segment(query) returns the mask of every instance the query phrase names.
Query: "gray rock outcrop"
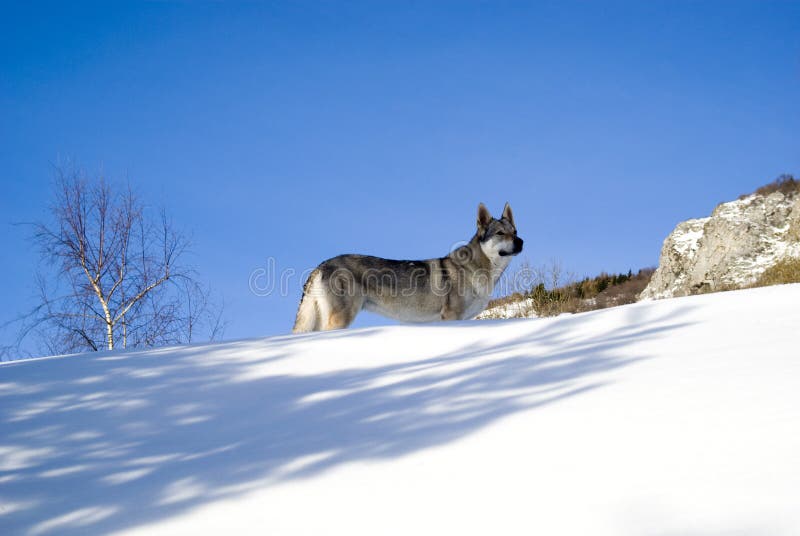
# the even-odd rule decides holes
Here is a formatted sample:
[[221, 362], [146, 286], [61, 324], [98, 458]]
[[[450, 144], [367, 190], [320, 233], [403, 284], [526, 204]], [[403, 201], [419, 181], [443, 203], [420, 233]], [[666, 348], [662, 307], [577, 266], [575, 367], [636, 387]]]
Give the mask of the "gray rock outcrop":
[[800, 194], [787, 195], [777, 191], [767, 195], [755, 194], [717, 206], [710, 217], [681, 222], [666, 239], [662, 248], [659, 265], [649, 284], [638, 299], [656, 299], [689, 295], [746, 286], [756, 281], [763, 272], [778, 261], [787, 257], [800, 257]]

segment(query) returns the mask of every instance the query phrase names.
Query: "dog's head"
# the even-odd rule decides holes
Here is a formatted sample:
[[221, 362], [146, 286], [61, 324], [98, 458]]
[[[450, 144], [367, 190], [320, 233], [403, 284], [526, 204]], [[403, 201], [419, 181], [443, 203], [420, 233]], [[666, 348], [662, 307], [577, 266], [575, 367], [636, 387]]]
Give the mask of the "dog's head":
[[501, 219], [494, 219], [484, 204], [480, 203], [478, 209], [477, 225], [478, 229], [478, 236], [481, 248], [489, 259], [516, 255], [522, 252], [523, 240], [518, 237], [513, 215], [510, 205], [506, 202]]

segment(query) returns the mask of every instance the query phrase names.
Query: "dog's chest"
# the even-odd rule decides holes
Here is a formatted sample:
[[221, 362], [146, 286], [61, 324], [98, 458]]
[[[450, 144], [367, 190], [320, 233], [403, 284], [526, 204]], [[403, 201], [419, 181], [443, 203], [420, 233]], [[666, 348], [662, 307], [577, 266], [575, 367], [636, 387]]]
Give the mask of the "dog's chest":
[[484, 273], [480, 273], [473, 276], [471, 292], [465, 298], [465, 308], [463, 318], [468, 319], [473, 318], [485, 310], [491, 298], [496, 283], [510, 262], [510, 257], [501, 257], [494, 262], [491, 270], [488, 274]]
[[478, 281], [474, 283], [470, 293], [465, 298], [465, 308], [463, 318], [468, 319], [473, 318], [482, 312], [487, 306], [490, 300], [493, 289], [492, 282], [484, 279], [483, 281]]

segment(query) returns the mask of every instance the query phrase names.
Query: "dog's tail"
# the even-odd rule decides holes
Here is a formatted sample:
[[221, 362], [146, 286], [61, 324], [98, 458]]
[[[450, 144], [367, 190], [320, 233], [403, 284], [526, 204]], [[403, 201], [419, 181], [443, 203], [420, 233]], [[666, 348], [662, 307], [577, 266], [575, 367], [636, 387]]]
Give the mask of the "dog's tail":
[[323, 299], [322, 278], [322, 271], [317, 267], [309, 276], [304, 285], [302, 297], [298, 309], [295, 323], [293, 329], [293, 333], [300, 333], [320, 330], [322, 322], [319, 299]]

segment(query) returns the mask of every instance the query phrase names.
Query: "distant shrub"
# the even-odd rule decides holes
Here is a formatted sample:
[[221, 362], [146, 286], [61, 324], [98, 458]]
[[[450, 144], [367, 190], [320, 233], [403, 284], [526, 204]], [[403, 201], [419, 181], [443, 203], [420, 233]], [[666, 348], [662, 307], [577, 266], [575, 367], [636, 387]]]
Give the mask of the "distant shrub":
[[789, 174], [782, 174], [774, 181], [760, 187], [752, 194], [744, 194], [739, 197], [739, 200], [754, 194], [764, 196], [766, 196], [778, 191], [788, 196], [798, 194], [800, 194], [800, 180], [795, 179], [793, 175]]
[[506, 305], [514, 303], [521, 301], [525, 298], [524, 294], [519, 292], [515, 292], [511, 294], [499, 298], [491, 299], [487, 307], [488, 308], [492, 308]]
[[632, 303], [636, 303], [638, 296], [645, 288], [649, 283], [655, 270], [654, 268], [641, 269], [636, 275], [629, 274], [628, 278], [611, 286], [599, 294], [595, 300], [595, 309], [599, 309]]
[[[610, 274], [604, 272], [592, 278], [586, 277], [581, 280], [565, 282], [559, 265], [555, 261], [552, 266], [539, 269], [536, 283], [526, 292], [516, 292], [508, 296], [493, 300], [488, 304], [489, 308], [517, 303], [526, 305], [521, 307], [519, 316], [526, 316], [531, 306], [537, 316], [554, 316], [564, 313], [572, 313], [583, 312], [626, 304], [635, 302], [638, 295], [648, 284], [655, 270], [651, 268], [639, 270], [635, 275], [630, 269], [628, 273]], [[490, 313], [482, 318], [490, 318]]]
[[795, 283], [800, 283], [800, 258], [788, 258], [780, 261], [767, 269], [752, 286], [757, 287]]
[[628, 273], [610, 274], [604, 273], [556, 288], [548, 289], [541, 283], [532, 289], [530, 295], [533, 299], [534, 306], [539, 316], [552, 316], [566, 312], [575, 313], [601, 309], [635, 302], [637, 296], [648, 284], [655, 270], [650, 268], [639, 270], [635, 275], [630, 269]]
[[576, 312], [578, 308], [578, 300], [570, 291], [570, 287], [560, 287], [552, 289], [547, 289], [543, 283], [540, 283], [530, 291], [529, 297], [532, 298], [534, 310], [538, 316], [555, 316], [565, 312]]

